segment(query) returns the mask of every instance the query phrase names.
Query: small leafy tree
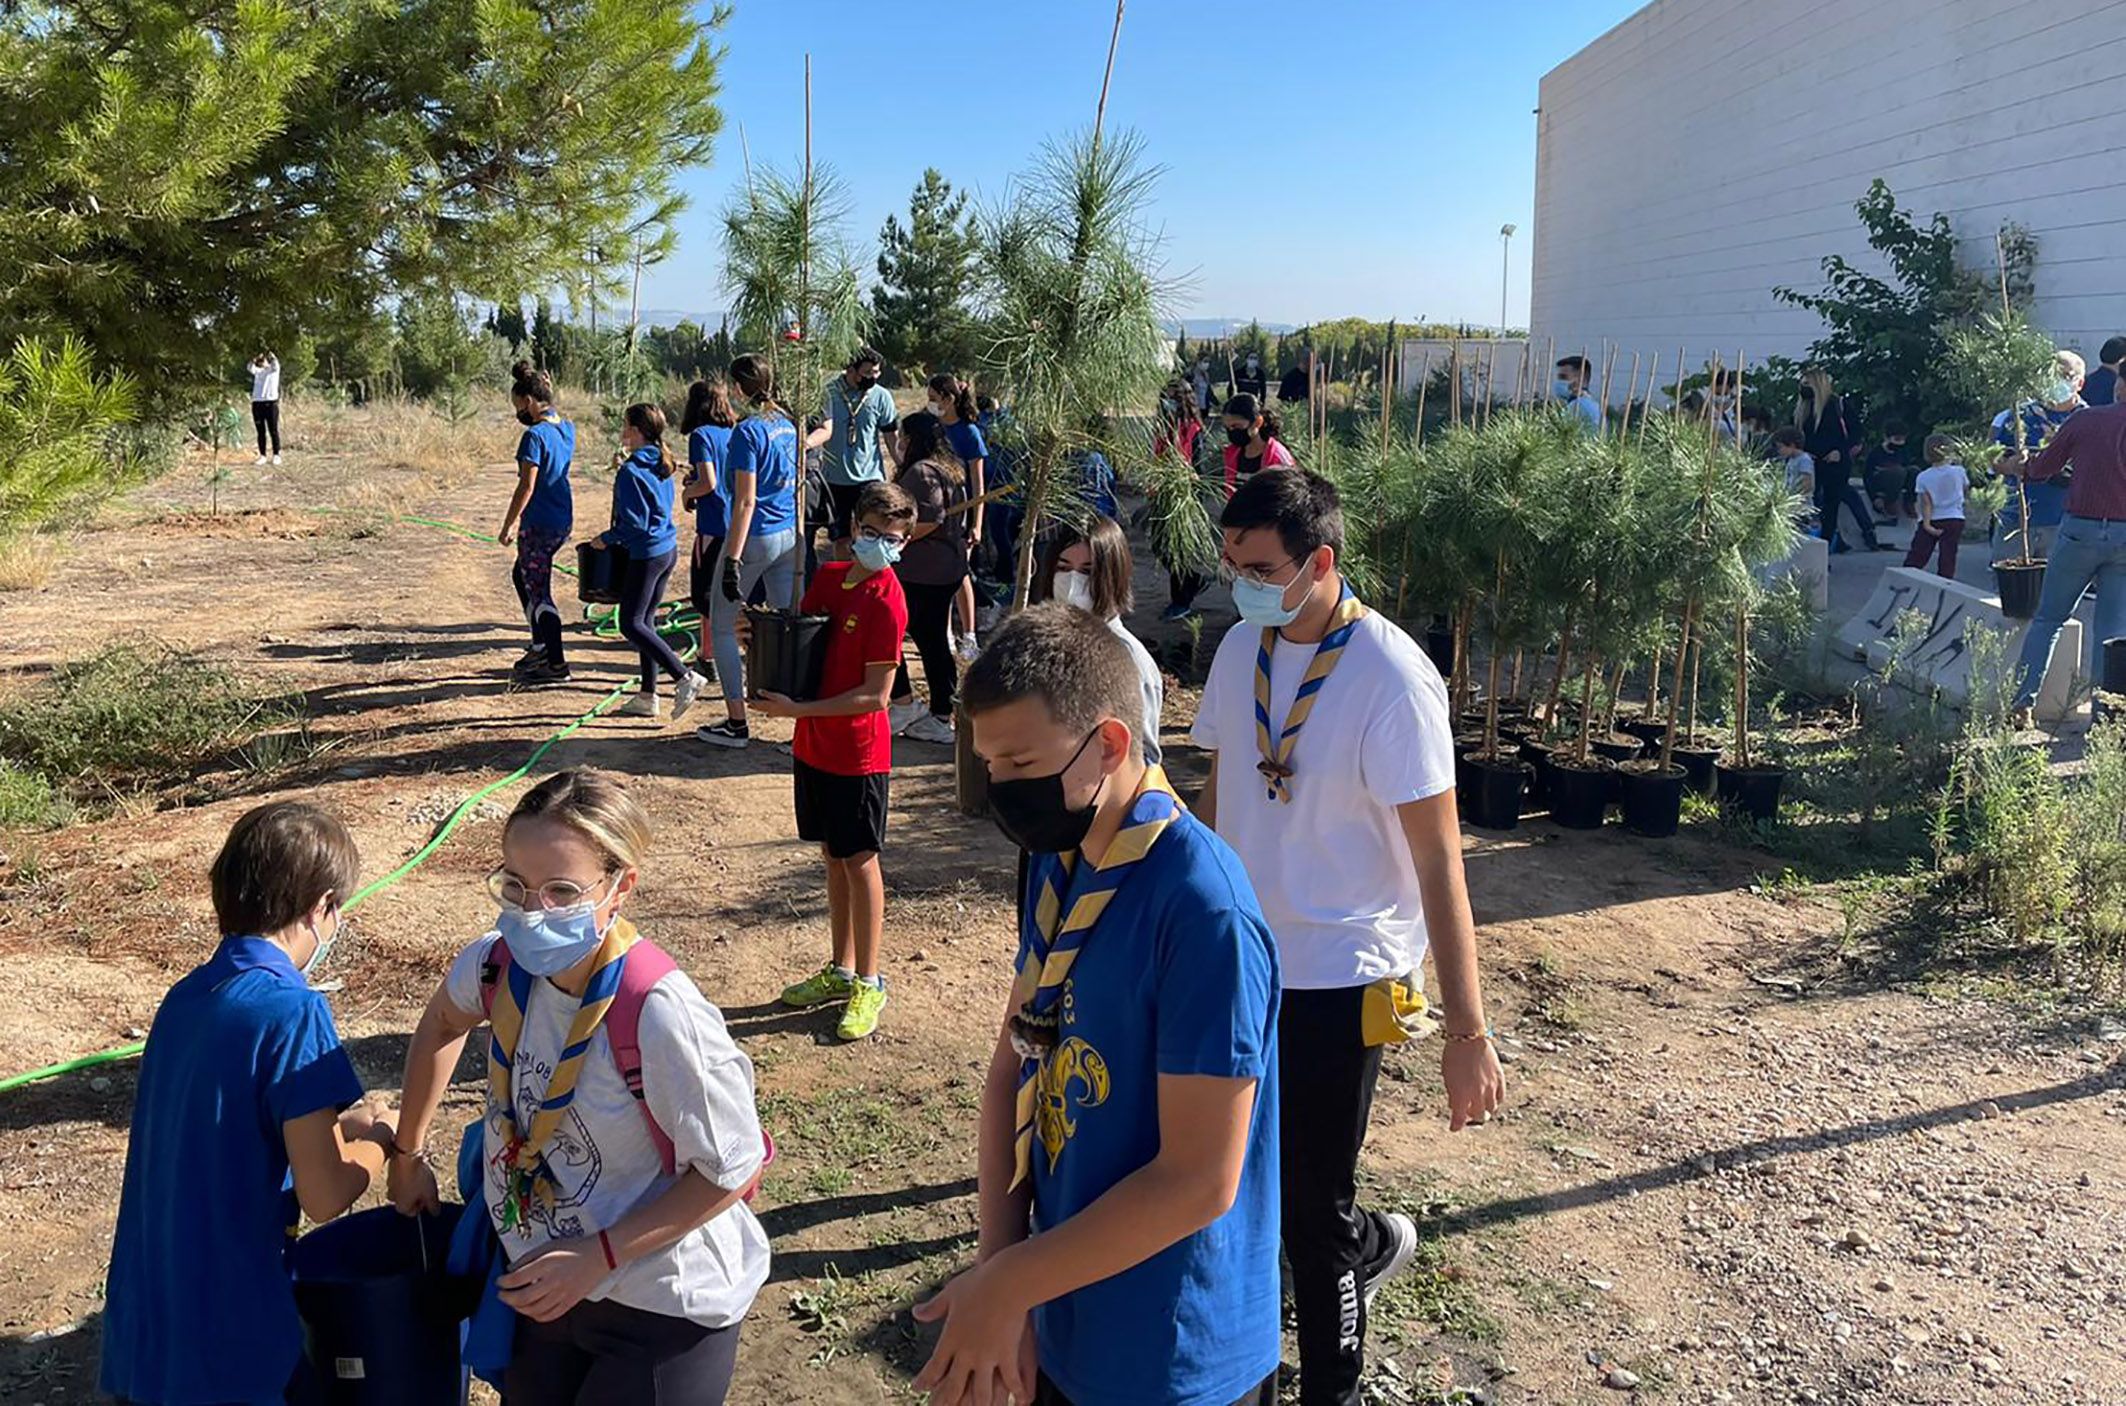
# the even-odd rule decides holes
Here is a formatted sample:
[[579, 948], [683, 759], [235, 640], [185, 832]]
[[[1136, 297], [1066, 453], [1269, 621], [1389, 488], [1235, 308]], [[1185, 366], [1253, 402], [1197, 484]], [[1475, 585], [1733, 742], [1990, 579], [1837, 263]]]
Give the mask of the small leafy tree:
[[140, 405], [134, 381], [123, 373], [99, 373], [85, 343], [69, 336], [54, 343], [36, 338], [19, 339], [0, 366], [0, 538], [43, 523], [76, 500], [110, 490], [125, 471], [124, 461], [112, 452], [113, 431], [134, 419]]
[[880, 281], [870, 296], [879, 352], [897, 366], [932, 368], [966, 366], [974, 352], [968, 300], [978, 240], [974, 217], [968, 213], [968, 196], [955, 191], [935, 168], [928, 168], [912, 193], [907, 224], [889, 213], [881, 230], [877, 269]]
[[[1950, 379], [1963, 393], [1990, 413], [1990, 406], [2006, 405], [2017, 454], [2023, 453], [2027, 446], [2024, 407], [2053, 378], [2056, 352], [2053, 341], [2013, 311], [1982, 316], [1973, 324], [1949, 330], [1947, 337], [1947, 363]], [[2020, 509], [2017, 532], [2024, 548], [2018, 563], [2030, 563], [2027, 488], [2019, 475], [2014, 482]], [[1989, 456], [1988, 468], [2000, 458], [1997, 453]]]

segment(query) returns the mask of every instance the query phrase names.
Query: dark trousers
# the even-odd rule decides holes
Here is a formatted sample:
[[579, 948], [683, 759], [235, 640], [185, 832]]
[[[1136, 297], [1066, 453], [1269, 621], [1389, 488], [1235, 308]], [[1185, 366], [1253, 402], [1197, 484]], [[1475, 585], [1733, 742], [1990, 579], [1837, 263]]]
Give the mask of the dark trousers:
[[1872, 515], [1865, 496], [1857, 485], [1840, 480], [1836, 469], [1818, 481], [1817, 499], [1823, 539], [1835, 546], [1839, 544], [1838, 526], [1841, 507], [1850, 512], [1863, 543], [1872, 550], [1877, 545]]
[[1935, 522], [1940, 531], [1940, 536], [1928, 532], [1924, 525], [1916, 526], [1912, 544], [1903, 563], [1906, 567], [1917, 568], [1923, 567], [1938, 545], [1939, 551], [1938, 575], [1948, 579], [1955, 579], [1959, 547], [1965, 524], [1963, 519], [1948, 519]]
[[516, 541], [516, 557], [512, 572], [512, 583], [532, 634], [534, 646], [544, 652], [547, 663], [557, 666], [565, 664], [561, 615], [552, 595], [552, 560], [567, 539], [567, 532], [555, 533], [520, 527]]
[[1386, 1260], [1394, 1244], [1377, 1214], [1356, 1206], [1356, 1166], [1366, 1132], [1383, 1050], [1365, 1045], [1362, 1036], [1363, 987], [1326, 990], [1285, 990], [1279, 1015], [1280, 1153], [1283, 1246], [1291, 1271], [1299, 1355], [1301, 1406], [1358, 1406], [1365, 1325], [1364, 1286], [1370, 1271]]
[[722, 1406], [726, 1399], [737, 1356], [740, 1324], [711, 1329], [687, 1320], [602, 1301], [584, 1301], [550, 1324], [520, 1317], [502, 1394], [507, 1406]]
[[1202, 574], [1194, 571], [1184, 572], [1169, 571], [1170, 604], [1179, 607], [1189, 607], [1208, 583], [1207, 578]]
[[[1242, 1396], [1233, 1406], [1275, 1406], [1277, 1375], [1274, 1370], [1266, 1380]], [[1039, 1379], [1036, 1396], [1030, 1406], [1074, 1406], [1046, 1375], [1042, 1374]]]
[[252, 416], [256, 434], [258, 454], [263, 457], [269, 453], [268, 444], [270, 435], [271, 453], [277, 455], [282, 451], [278, 400], [252, 402]]
[[653, 559], [629, 558], [623, 574], [618, 622], [622, 635], [637, 647], [641, 663], [641, 687], [644, 693], [654, 693], [660, 668], [676, 680], [686, 677], [688, 667], [657, 631], [656, 616], [667, 583], [676, 563], [676, 547]]
[[[948, 719], [952, 716], [957, 684], [957, 665], [949, 640], [949, 622], [959, 587], [957, 582], [948, 586], [902, 583], [909, 610], [908, 633], [920, 656], [929, 692], [929, 709], [935, 716]], [[899, 667], [893, 689], [894, 699], [912, 698], [912, 682], [905, 660]]]

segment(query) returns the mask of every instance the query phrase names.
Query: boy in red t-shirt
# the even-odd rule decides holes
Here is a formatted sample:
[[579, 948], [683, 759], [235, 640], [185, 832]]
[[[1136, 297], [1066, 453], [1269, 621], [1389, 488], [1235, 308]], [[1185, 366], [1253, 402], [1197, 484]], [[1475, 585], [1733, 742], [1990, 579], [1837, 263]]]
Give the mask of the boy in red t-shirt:
[[831, 959], [819, 972], [782, 992], [783, 1004], [804, 1008], [845, 1000], [837, 1034], [846, 1041], [873, 1034], [886, 999], [879, 964], [885, 894], [879, 860], [886, 823], [892, 738], [887, 709], [908, 620], [905, 597], [893, 567], [915, 524], [915, 507], [907, 492], [892, 484], [872, 484], [857, 499], [851, 561], [822, 563], [800, 603], [803, 612], [831, 617], [818, 700], [801, 702], [768, 692], [754, 705], [765, 715], [795, 718], [794, 795], [799, 838], [820, 842], [826, 868], [832, 940]]

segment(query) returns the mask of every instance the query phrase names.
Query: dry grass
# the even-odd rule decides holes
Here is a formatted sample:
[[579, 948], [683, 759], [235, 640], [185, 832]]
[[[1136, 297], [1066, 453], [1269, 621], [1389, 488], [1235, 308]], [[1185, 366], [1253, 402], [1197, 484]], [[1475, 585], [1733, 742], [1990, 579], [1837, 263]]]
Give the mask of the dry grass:
[[482, 436], [484, 416], [460, 426], [425, 404], [398, 398], [375, 401], [347, 414], [356, 454], [381, 469], [408, 468], [447, 487], [468, 480], [478, 469], [478, 451], [467, 442]]
[[61, 543], [54, 537], [42, 533], [26, 532], [0, 537], [0, 592], [40, 590], [48, 583], [62, 555]]

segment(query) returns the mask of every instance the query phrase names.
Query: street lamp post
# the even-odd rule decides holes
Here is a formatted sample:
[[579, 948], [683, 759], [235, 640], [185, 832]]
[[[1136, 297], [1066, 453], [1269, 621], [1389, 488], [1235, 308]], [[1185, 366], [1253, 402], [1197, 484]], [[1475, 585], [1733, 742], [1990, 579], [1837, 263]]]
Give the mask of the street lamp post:
[[1501, 313], [1499, 323], [1499, 332], [1503, 337], [1507, 323], [1508, 287], [1510, 264], [1510, 240], [1517, 231], [1517, 225], [1508, 223], [1503, 225], [1500, 232], [1502, 243]]

